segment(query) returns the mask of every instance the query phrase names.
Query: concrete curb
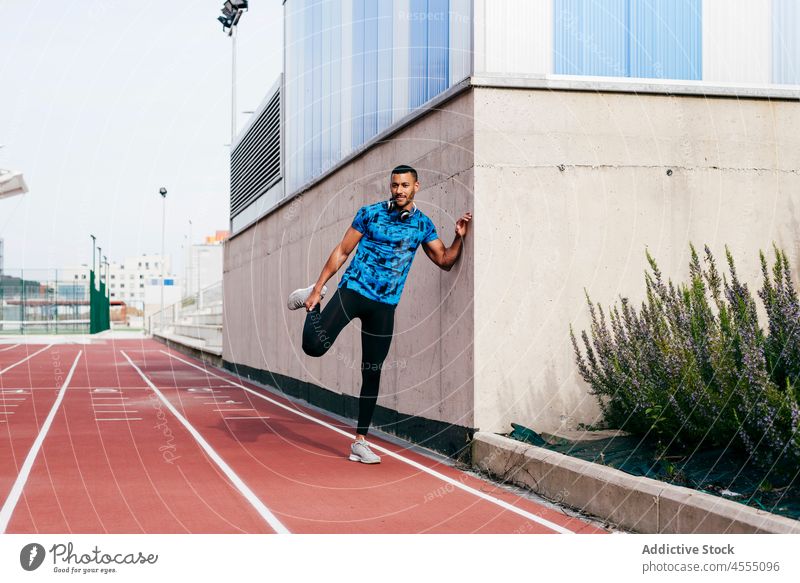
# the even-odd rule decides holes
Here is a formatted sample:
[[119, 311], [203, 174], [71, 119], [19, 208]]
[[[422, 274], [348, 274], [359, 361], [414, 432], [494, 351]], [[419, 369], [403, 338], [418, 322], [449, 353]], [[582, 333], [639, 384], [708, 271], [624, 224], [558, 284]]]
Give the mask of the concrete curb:
[[223, 362], [221, 352], [199, 347], [177, 339], [174, 336], [164, 335], [157, 333], [153, 333], [152, 338], [155, 340], [164, 344], [168, 347], [182, 353], [213, 365], [217, 367], [222, 367]]
[[486, 432], [476, 432], [472, 444], [472, 466], [501, 479], [530, 489], [543, 497], [586, 512], [628, 530], [643, 533], [701, 533], [705, 534], [780, 533], [800, 533], [800, 522], [715, 496], [644, 477], [632, 476], [621, 471]]

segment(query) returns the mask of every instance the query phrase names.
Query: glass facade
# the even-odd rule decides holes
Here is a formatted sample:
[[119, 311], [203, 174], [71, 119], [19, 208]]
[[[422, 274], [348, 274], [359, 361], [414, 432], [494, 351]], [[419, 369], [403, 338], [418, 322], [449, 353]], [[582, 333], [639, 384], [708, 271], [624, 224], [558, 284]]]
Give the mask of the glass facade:
[[286, 150], [285, 169], [286, 193], [290, 194], [331, 167], [390, 126], [470, 74], [470, 2], [461, 0], [288, 0], [285, 5], [285, 118]]
[[702, 80], [702, 0], [554, 0], [554, 70], [555, 74], [695, 80]]
[[773, 0], [773, 78], [775, 83], [800, 85], [800, 39], [798, 35], [800, 31], [800, 3], [796, 0]]
[[552, 75], [657, 79], [760, 86], [800, 85], [800, 3], [796, 0], [474, 0], [475, 70], [477, 75], [545, 78]]
[[800, 84], [800, 42], [796, 33], [800, 26], [800, 9], [796, 0], [286, 0], [284, 7], [284, 168], [282, 196], [292, 194], [434, 97], [471, 75], [547, 77], [553, 75], [704, 81], [709, 83]]

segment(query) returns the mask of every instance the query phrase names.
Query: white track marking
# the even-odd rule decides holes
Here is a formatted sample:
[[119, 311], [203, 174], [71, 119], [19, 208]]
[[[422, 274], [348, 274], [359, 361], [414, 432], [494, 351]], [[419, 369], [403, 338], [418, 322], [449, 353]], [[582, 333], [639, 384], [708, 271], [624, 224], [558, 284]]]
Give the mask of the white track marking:
[[209, 456], [225, 474], [232, 483], [271, 527], [279, 534], [289, 534], [290, 532], [255, 494], [203, 437], [180, 413], [143, 372], [137, 366], [124, 351], [120, 352], [171, 412], [189, 432]]
[[142, 418], [95, 418], [96, 421], [127, 421], [142, 420]]
[[124, 414], [137, 413], [140, 411], [136, 410], [127, 410], [117, 411], [101, 410], [99, 411], [95, 411], [96, 414], [115, 414], [120, 413]]
[[0, 370], [0, 375], [1, 375], [15, 367], [23, 363], [37, 355], [53, 346], [54, 345], [50, 344], [39, 350], [29, 355], [25, 358], [15, 363], [14, 363], [2, 370]]
[[5, 533], [8, 524], [26, 483], [36, 458], [63, 398], [82, 354], [83, 351], [79, 351], [66, 379], [57, 396], [55, 401], [30, 450], [5, 502], [0, 510], [0, 533]]
[[[544, 526], [562, 534], [576, 534], [572, 531], [541, 517], [516, 507], [500, 499], [480, 491], [401, 455], [370, 442], [370, 447], [378, 450], [421, 471], [425, 472], [453, 486], [499, 506], [507, 510]], [[353, 440], [353, 434], [338, 428], [328, 423], [284, 404], [243, 385], [229, 380], [184, 359], [162, 350], [161, 353], [204, 372], [208, 375], [224, 380], [252, 394], [286, 410], [347, 437]]]
[[12, 346], [6, 348], [0, 349], [0, 352], [4, 352], [20, 346], [20, 344], [16, 344]]

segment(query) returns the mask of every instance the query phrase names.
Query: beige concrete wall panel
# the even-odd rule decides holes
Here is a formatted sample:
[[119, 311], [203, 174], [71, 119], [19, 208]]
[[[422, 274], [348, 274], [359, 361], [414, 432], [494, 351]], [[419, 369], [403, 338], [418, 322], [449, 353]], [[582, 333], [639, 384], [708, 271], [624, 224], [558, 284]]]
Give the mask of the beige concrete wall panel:
[[755, 291], [761, 287], [758, 251], [777, 241], [796, 265], [799, 255], [800, 219], [797, 159], [800, 112], [797, 103], [684, 97], [481, 89], [476, 91], [475, 176], [476, 235], [475, 240], [475, 426], [487, 431], [507, 431], [512, 420], [546, 431], [592, 422], [600, 412], [575, 368], [568, 332], [571, 321], [577, 333], [589, 326], [584, 287], [594, 300], [607, 307], [622, 294], [639, 304], [644, 296], [645, 249], [650, 249], [666, 278], [684, 281], [688, 275], [688, 244], [709, 245], [724, 269], [724, 245], [731, 247], [740, 277]]
[[[432, 218], [447, 246], [452, 242], [454, 221], [462, 212], [474, 208], [472, 192], [472, 95], [463, 94], [409, 126], [280, 208], [227, 243], [225, 272], [226, 330], [225, 359], [261, 369], [267, 369], [328, 388], [333, 391], [358, 396], [361, 383], [361, 325], [358, 319], [343, 331], [329, 352], [321, 358], [310, 358], [301, 352], [301, 330], [305, 312], [287, 312], [284, 301], [291, 291], [314, 281], [333, 247], [340, 241], [358, 208], [388, 197], [389, 172], [394, 165], [408, 163], [419, 168], [423, 191], [418, 194], [420, 208]], [[406, 413], [463, 425], [472, 425], [473, 384], [472, 328], [472, 246], [468, 243], [467, 254], [451, 272], [440, 271], [419, 249], [397, 311], [396, 333], [382, 377], [379, 404]], [[249, 279], [252, 271], [264, 294], [251, 298]], [[331, 297], [348, 263], [327, 283]]]
[[562, 164], [589, 166], [676, 166], [690, 168], [738, 168], [796, 170], [800, 156], [797, 148], [800, 132], [799, 122], [790, 102], [627, 94], [483, 89], [476, 93], [476, 134], [481, 137], [476, 148], [477, 164], [556, 166]]
[[[439, 295], [442, 361], [444, 365], [441, 375], [441, 397], [439, 401], [440, 413], [443, 417], [449, 408], [452, 416], [449, 420], [462, 426], [474, 427], [473, 400], [474, 358], [473, 352], [474, 340], [474, 235], [467, 237], [461, 261], [452, 270], [441, 274]], [[448, 246], [454, 238], [454, 224], [462, 212], [474, 209], [469, 199], [473, 190], [472, 171], [459, 174], [448, 180], [443, 196], [445, 208], [454, 209], [455, 214], [447, 218], [444, 225], [437, 224], [440, 237]]]

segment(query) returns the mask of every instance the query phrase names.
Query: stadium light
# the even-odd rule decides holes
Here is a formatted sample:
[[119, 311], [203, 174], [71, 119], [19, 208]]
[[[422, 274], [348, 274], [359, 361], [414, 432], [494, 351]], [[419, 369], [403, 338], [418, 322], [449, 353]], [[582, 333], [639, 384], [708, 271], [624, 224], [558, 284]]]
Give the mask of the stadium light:
[[240, 19], [244, 11], [248, 10], [248, 0], [227, 0], [221, 9], [222, 15], [216, 18], [223, 25], [223, 31], [230, 35]]
[[13, 196], [20, 195], [28, 192], [29, 190], [21, 172], [9, 170], [0, 169], [0, 199], [5, 198], [9, 198]]

